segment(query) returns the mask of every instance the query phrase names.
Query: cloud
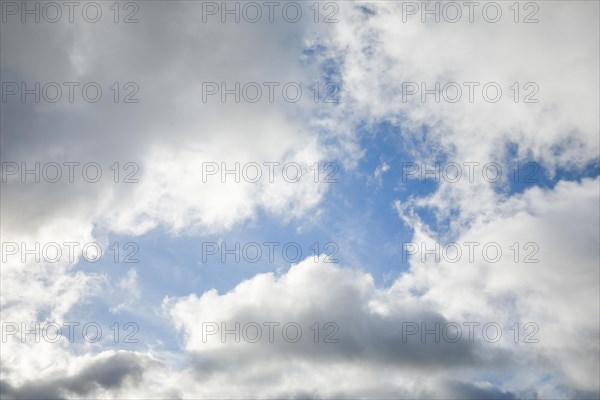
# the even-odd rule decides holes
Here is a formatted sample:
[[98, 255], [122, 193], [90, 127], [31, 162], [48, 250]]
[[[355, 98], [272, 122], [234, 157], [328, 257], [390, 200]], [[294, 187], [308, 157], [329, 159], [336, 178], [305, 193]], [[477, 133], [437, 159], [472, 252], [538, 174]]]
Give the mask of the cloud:
[[[431, 257], [424, 262], [416, 255], [410, 259], [410, 267], [390, 288], [378, 288], [368, 273], [308, 258], [282, 274], [260, 274], [238, 284], [234, 289], [222, 294], [213, 289], [200, 295], [164, 298], [163, 309], [174, 331], [180, 334], [186, 358], [175, 365], [162, 356], [146, 362], [148, 355], [122, 353], [125, 380], [102, 372], [109, 359], [95, 367], [94, 356], [87, 356], [87, 362], [73, 363], [68, 379], [52, 379], [46, 374], [41, 381], [51, 383], [55, 393], [85, 393], [90, 397], [110, 392], [114, 396], [127, 393], [155, 397], [158, 391], [177, 397], [213, 398], [217, 392], [222, 397], [350, 398], [361, 397], [396, 398], [565, 398], [598, 396], [598, 301], [598, 271], [593, 261], [598, 258], [598, 224], [586, 223], [598, 220], [598, 179], [587, 179], [580, 182], [562, 182], [553, 190], [531, 189], [511, 199], [456, 238], [456, 242], [496, 242], [504, 248], [515, 242], [535, 241], [539, 246], [539, 263], [515, 263], [510, 251], [497, 262], [433, 262]], [[25, 381], [18, 385], [5, 381], [8, 393], [35, 393], [39, 384]], [[414, 241], [426, 241], [430, 249], [436, 238], [416, 226]], [[496, 342], [494, 329], [484, 336], [482, 326], [496, 322], [503, 332]], [[527, 323], [536, 323], [535, 344], [524, 341], [532, 331], [524, 328]], [[454, 340], [454, 328], [443, 331], [453, 323], [462, 326], [460, 339]], [[291, 322], [299, 325], [303, 333], [296, 342], [296, 327], [282, 329]], [[255, 338], [256, 324], [262, 328], [262, 337], [253, 344], [248, 338]], [[466, 323], [475, 322], [472, 339]], [[317, 321], [320, 334], [316, 344], [314, 330]], [[518, 323], [519, 337], [515, 342], [514, 323]], [[417, 327], [417, 334], [409, 334], [409, 329]], [[272, 337], [268, 330], [269, 322], [273, 328]], [[337, 340], [325, 343], [325, 337]], [[436, 322], [439, 342], [435, 337]]]
[[[27, 243], [30, 248], [36, 243], [97, 242], [104, 248], [111, 234], [140, 235], [154, 228], [173, 235], [195, 235], [226, 231], [264, 211], [284, 220], [297, 219], [318, 208], [328, 185], [314, 183], [307, 167], [327, 158], [327, 150], [304, 115], [316, 106], [281, 102], [222, 104], [217, 95], [213, 101], [202, 103], [202, 82], [301, 82], [306, 85], [320, 79], [320, 71], [299, 64], [306, 24], [256, 24], [248, 36], [245, 26], [217, 22], [201, 23], [201, 3], [146, 2], [138, 24], [114, 24], [109, 17], [98, 23], [21, 24], [18, 19], [1, 24], [1, 74], [4, 82], [27, 82], [30, 88], [36, 82], [96, 82], [104, 89], [102, 101], [88, 104], [79, 96], [72, 104], [65, 100], [58, 103], [9, 101], [2, 104], [2, 143], [0, 154], [2, 162], [26, 163], [28, 168], [53, 162], [61, 164], [63, 177], [58, 183], [36, 182], [32, 174], [24, 184], [19, 174], [8, 177], [1, 190], [2, 217], [1, 234], [3, 242]], [[2, 321], [63, 321], [71, 310], [103, 292], [109, 293], [109, 276], [79, 269], [80, 254], [73, 260], [62, 259], [59, 263], [33, 262], [31, 256], [25, 264], [14, 257], [2, 265]], [[222, 183], [219, 174], [206, 184], [202, 182], [202, 162], [226, 163], [231, 169], [235, 162], [297, 162], [305, 169], [301, 182], [289, 183], [280, 178], [269, 184], [266, 171], [260, 183]], [[139, 86], [138, 103], [112, 103], [110, 84], [134, 82]], [[2, 363], [13, 364], [22, 355], [25, 377], [40, 368], [22, 346], [15, 345], [14, 351], [3, 351]], [[103, 173], [101, 181], [92, 183], [82, 177], [82, 165], [93, 162], [100, 164]], [[138, 183], [124, 183], [126, 162], [136, 163]], [[63, 162], [77, 162], [72, 184], [68, 179], [69, 169]], [[115, 181], [115, 161], [120, 174]]]
[[105, 396], [112, 393], [111, 397], [118, 396], [119, 390], [126, 386], [139, 385], [142, 381], [144, 371], [157, 364], [157, 362], [144, 355], [131, 352], [115, 351], [100, 353], [93, 357], [72, 360], [77, 364], [77, 369], [74, 373], [63, 375], [56, 374], [50, 378], [33, 380], [19, 387], [15, 387], [6, 382], [1, 383], [3, 398], [12, 399], [64, 399], [73, 397], [84, 398], [90, 398], [99, 395]]
[[[98, 242], [105, 250], [112, 234], [140, 235], [154, 229], [174, 235], [200, 235], [225, 232], [265, 211], [283, 221], [300, 220], [309, 213], [316, 214], [329, 185], [314, 182], [309, 167], [328, 159], [329, 148], [337, 145], [322, 141], [310, 115], [318, 106], [310, 101], [308, 85], [323, 79], [317, 66], [302, 65], [303, 35], [310, 26], [307, 19], [297, 25], [282, 22], [251, 25], [252, 35], [248, 35], [247, 26], [217, 22], [202, 23], [201, 3], [145, 2], [137, 24], [114, 24], [108, 17], [97, 23], [22, 24], [16, 19], [0, 25], [1, 73], [4, 82], [27, 82], [29, 88], [36, 82], [97, 82], [104, 90], [101, 102], [63, 101], [58, 103], [9, 101], [2, 104], [0, 160], [4, 163], [25, 163], [28, 168], [53, 162], [62, 165], [62, 179], [58, 183], [36, 182], [32, 174], [24, 184], [19, 174], [8, 177], [1, 190], [2, 217], [1, 234], [3, 242], [26, 243], [30, 247], [37, 243]], [[22, 263], [17, 256], [2, 264], [2, 322], [64, 322], [75, 307], [110, 292], [111, 276], [80, 269], [81, 253], [74, 259], [54, 263], [29, 261]], [[64, 372], [79, 351], [96, 354], [103, 346], [78, 346], [66, 344], [22, 343], [13, 337], [2, 349], [3, 376], [3, 389], [17, 397], [99, 395], [113, 396], [117, 389], [100, 381], [84, 387], [49, 374], [51, 370]], [[305, 90], [302, 103], [294, 104], [278, 99], [275, 103], [221, 103], [219, 96], [206, 103], [202, 101], [202, 86], [202, 82], [282, 82], [300, 82]], [[278, 168], [275, 183], [270, 183], [265, 169], [260, 183], [229, 181], [223, 184], [218, 174], [207, 183], [202, 183], [202, 166], [205, 161], [233, 168], [235, 163], [296, 162], [304, 169], [300, 182], [285, 182]], [[132, 82], [137, 84], [139, 104], [112, 103], [110, 84]], [[82, 166], [93, 161], [101, 166], [103, 179], [92, 184], [82, 176]], [[140, 183], [124, 183], [128, 161], [140, 168], [135, 175]], [[136, 281], [134, 271], [121, 284], [135, 296]], [[76, 162], [74, 182], [69, 182], [67, 162]], [[119, 311], [129, 303], [118, 296], [110, 296]], [[115, 181], [115, 161], [120, 174]]]
[[[327, 158], [329, 151], [312, 124], [318, 121], [309, 114], [317, 108], [308, 85], [323, 79], [317, 67], [302, 65], [303, 35], [308, 25], [280, 22], [251, 25], [252, 35], [247, 34], [248, 25], [220, 23], [217, 19], [202, 24], [201, 4], [157, 2], [145, 4], [138, 24], [116, 24], [104, 19], [97, 24], [23, 24], [12, 21], [2, 25], [2, 73], [4, 81], [27, 82], [97, 82], [104, 90], [103, 100], [97, 103], [86, 103], [80, 95], [73, 103], [62, 101], [57, 104], [11, 101], [4, 104], [2, 161], [27, 162], [30, 169], [35, 162], [78, 162], [75, 183], [65, 183], [66, 177], [57, 184], [23, 184], [13, 175], [4, 186], [2, 198], [6, 210], [27, 207], [27, 217], [10, 211], [2, 227], [6, 236], [19, 231], [33, 232], [38, 227], [57, 223], [57, 219], [68, 212], [71, 217], [61, 223], [94, 222], [103, 230], [138, 235], [159, 226], [173, 233], [212, 233], [226, 231], [236, 224], [252, 218], [260, 209], [288, 218], [297, 218], [317, 207], [328, 186], [312, 182], [308, 167]], [[259, 183], [221, 183], [218, 175], [208, 183], [202, 181], [202, 163], [227, 163], [226, 168], [234, 168], [234, 163], [297, 162], [305, 169], [301, 182], [289, 183], [280, 178], [273, 184], [268, 183], [266, 168]], [[229, 88], [249, 82], [279, 82], [277, 99], [272, 104], [266, 98], [257, 103], [235, 102], [232, 95], [222, 104], [220, 95], [203, 102], [203, 82], [226, 82]], [[113, 82], [134, 82], [139, 88], [136, 104], [114, 103], [108, 88]], [[287, 82], [300, 82], [304, 87], [303, 100], [296, 104], [283, 100], [281, 89]], [[92, 184], [79, 177], [81, 167], [89, 161], [102, 165], [103, 180]], [[139, 183], [122, 184], [126, 162], [136, 163], [140, 169], [135, 175]], [[64, 57], [46, 56], [45, 48], [59, 48]], [[113, 183], [115, 162], [120, 162], [120, 184]], [[43, 59], [45, 70], [31, 69]], [[168, 27], [157, 31], [156, 24]], [[215, 36], [222, 45], [215, 47]]]
[[[499, 23], [489, 23], [479, 16], [472, 24], [465, 15], [458, 23], [436, 22], [429, 15], [427, 23], [421, 23], [420, 13], [402, 23], [405, 2], [387, 2], [365, 3], [370, 12], [353, 3], [340, 8], [342, 23], [336, 24], [330, 35], [322, 37], [320, 43], [324, 51], [323, 59], [335, 60], [344, 90], [343, 101], [331, 116], [339, 122], [341, 131], [350, 130], [360, 137], [377, 131], [379, 124], [389, 123], [403, 140], [396, 150], [403, 161], [430, 162], [444, 160], [459, 162], [498, 162], [502, 164], [524, 159], [532, 159], [545, 166], [551, 173], [557, 168], [580, 170], [589, 163], [597, 162], [600, 145], [597, 133], [600, 128], [596, 113], [600, 103], [598, 94], [588, 88], [598, 86], [598, 3], [584, 2], [556, 2], [539, 4], [539, 22], [534, 24], [514, 23], [507, 5], [503, 6], [504, 16]], [[475, 185], [441, 183], [433, 205], [443, 214], [449, 209], [473, 216], [486, 212], [486, 207], [496, 202], [492, 187], [477, 174]], [[437, 102], [433, 93], [422, 99], [423, 88], [433, 90], [437, 81], [442, 89], [447, 84], [458, 83], [464, 95], [455, 103], [440, 98]], [[515, 102], [514, 89], [509, 89], [516, 81], [522, 90], [527, 82], [538, 85], [537, 103]], [[503, 95], [497, 103], [487, 102], [480, 91], [487, 82], [502, 87]], [[469, 101], [468, 89], [464, 82], [478, 83], [473, 102]], [[417, 95], [410, 95], [406, 84], [417, 84]], [[474, 204], [468, 200], [475, 196], [482, 200]], [[516, 149], [512, 156], [509, 149]]]
[[[515, 398], [525, 396], [547, 398], [571, 397], [581, 393], [598, 394], [598, 300], [598, 271], [594, 263], [598, 256], [598, 229], [583, 221], [599, 221], [597, 179], [574, 183], [561, 183], [554, 191], [533, 189], [508, 201], [493, 215], [481, 220], [455, 241], [461, 243], [471, 241], [500, 243], [505, 250], [514, 242], [533, 241], [539, 245], [539, 264], [514, 263], [512, 254], [505, 254], [497, 263], [475, 262], [421, 262], [419, 257], [411, 258], [411, 268], [388, 289], [377, 289], [369, 275], [306, 260], [282, 275], [262, 274], [240, 284], [230, 292], [221, 295], [213, 291], [176, 299], [167, 297], [164, 306], [183, 335], [185, 349], [195, 355], [200, 371], [209, 372], [214, 382], [233, 373], [237, 381], [288, 382], [284, 392], [256, 390], [255, 396], [290, 396], [304, 389], [318, 397], [348, 397], [360, 392], [381, 397], [397, 390], [408, 397]], [[335, 321], [339, 326], [339, 343], [313, 344], [311, 336], [295, 344], [282, 340], [271, 343], [264, 338], [256, 343], [234, 342], [232, 335], [220, 336], [224, 329], [233, 330], [238, 321], [242, 332], [246, 323], [255, 322], [262, 326], [266, 321], [295, 322], [306, 328], [315, 322]], [[402, 342], [403, 322], [424, 322], [429, 330], [437, 321], [442, 326], [452, 321], [500, 324], [504, 333], [501, 341], [492, 344], [480, 337], [472, 343], [464, 339], [454, 343], [430, 340]], [[536, 343], [527, 343], [523, 338], [533, 330], [523, 328], [528, 321], [537, 324]], [[349, 371], [338, 391], [328, 388], [340, 370]], [[229, 386], [227, 395], [235, 397], [243, 390], [252, 390], [245, 384]], [[431, 391], [419, 392], [416, 388], [426, 370], [431, 381], [424, 385]], [[429, 240], [430, 249], [435, 239], [417, 231], [414, 240]], [[323, 381], [315, 378], [301, 366], [326, 377]], [[519, 340], [514, 341], [514, 322], [519, 324]], [[401, 381], [386, 381], [389, 375], [402, 377]], [[309, 376], [302, 380], [296, 375], [299, 369]], [[202, 323], [216, 322], [211, 328]], [[535, 211], [529, 209], [530, 204], [536, 204]]]
[[[266, 211], [283, 223], [313, 218], [327, 193], [327, 185], [315, 184], [308, 172], [299, 183], [201, 182], [203, 162], [297, 162], [306, 170], [316, 162], [334, 159], [354, 169], [364, 151], [358, 144], [363, 134], [390, 123], [409, 145], [400, 155], [420, 162], [444, 158], [456, 161], [507, 162], [509, 146], [516, 146], [516, 159], [535, 159], [549, 169], [579, 170], [598, 159], [598, 91], [598, 27], [596, 2], [545, 2], [538, 24], [489, 23], [400, 23], [402, 3], [340, 4], [339, 23], [327, 27], [302, 24], [202, 24], [198, 2], [145, 2], [140, 24], [0, 24], [3, 81], [96, 81], [104, 85], [134, 81], [139, 85], [139, 104], [84, 103], [3, 103], [1, 160], [5, 162], [99, 162], [105, 174], [100, 182], [22, 184], [15, 175], [2, 185], [2, 238], [11, 242], [107, 242], [110, 234], [141, 235], [154, 229], [172, 235], [205, 235], [226, 232]], [[2, 346], [2, 394], [8, 398], [134, 398], [224, 397], [561, 398], [599, 397], [598, 258], [598, 178], [558, 183], [554, 189], [533, 188], [517, 195], [500, 194], [480, 177], [476, 182], [441, 183], [433, 194], [396, 201], [398, 214], [414, 232], [414, 242], [457, 241], [495, 241], [507, 249], [513, 242], [538, 244], [540, 263], [514, 263], [508, 250], [498, 263], [437, 263], [411, 258], [410, 267], [390, 288], [377, 287], [369, 273], [307, 259], [283, 274], [261, 274], [239, 283], [233, 290], [166, 297], [162, 309], [183, 340], [179, 355], [105, 351], [99, 346], [20, 342], [15, 338]], [[90, 300], [106, 288], [107, 276], [77, 270], [80, 258], [55, 264], [11, 261], [2, 265], [2, 321], [63, 321], [74, 306]], [[318, 104], [202, 102], [202, 81], [301, 81], [307, 85], [331, 72], [343, 87], [340, 106]], [[499, 103], [403, 102], [402, 82], [498, 82], [506, 91]], [[444, 325], [456, 321], [497, 322], [505, 332], [504, 340], [494, 344], [482, 339], [435, 343], [415, 335], [402, 342], [406, 322]], [[203, 341], [203, 321], [226, 325], [274, 322], [296, 322], [303, 330], [302, 340], [249, 343], [222, 342], [216, 333]], [[140, 167], [138, 184], [113, 183], [112, 163], [134, 162]], [[508, 88], [515, 82], [539, 85], [539, 103], [514, 103]], [[539, 343], [514, 343], [510, 325], [537, 323]], [[429, 207], [439, 220], [450, 220], [449, 229], [437, 230], [419, 212]], [[131, 269], [120, 285], [136, 297], [137, 271]], [[313, 323], [318, 322], [322, 340], [333, 331], [338, 342], [314, 343]], [[386, 170], [385, 162], [374, 173], [378, 181]], [[116, 310], [132, 305], [119, 299]]]
[[141, 296], [141, 289], [138, 280], [138, 275], [136, 269], [132, 268], [127, 271], [127, 275], [120, 280], [117, 285], [118, 289], [116, 296], [117, 299], [121, 298], [123, 300], [118, 305], [111, 307], [110, 311], [114, 313], [118, 313], [125, 309], [131, 310], [134, 303], [140, 300]]

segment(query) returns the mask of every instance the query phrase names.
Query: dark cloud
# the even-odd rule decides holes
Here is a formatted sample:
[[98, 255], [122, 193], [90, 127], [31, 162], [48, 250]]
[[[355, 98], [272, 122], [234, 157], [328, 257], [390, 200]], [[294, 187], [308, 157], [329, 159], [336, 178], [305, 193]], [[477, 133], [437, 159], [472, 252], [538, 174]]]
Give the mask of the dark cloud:
[[127, 384], [135, 386], [139, 385], [145, 369], [154, 362], [144, 356], [133, 353], [123, 352], [118, 352], [109, 356], [94, 360], [74, 376], [50, 378], [39, 381], [29, 381], [16, 387], [3, 380], [0, 386], [2, 398], [11, 399], [62, 399], [92, 395], [97, 389], [117, 390]]

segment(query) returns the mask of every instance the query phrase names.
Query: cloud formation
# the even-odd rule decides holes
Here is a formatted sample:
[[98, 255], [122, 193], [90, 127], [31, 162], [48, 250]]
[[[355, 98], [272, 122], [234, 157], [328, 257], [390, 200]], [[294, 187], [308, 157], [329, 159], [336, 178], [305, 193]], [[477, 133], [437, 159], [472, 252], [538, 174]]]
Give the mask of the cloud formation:
[[[497, 162], [504, 166], [516, 160], [537, 160], [551, 175], [562, 169], [578, 174], [599, 159], [598, 3], [585, 1], [541, 3], [538, 24], [514, 24], [508, 16], [500, 22], [421, 23], [418, 16], [402, 23], [406, 2], [338, 2], [337, 24], [312, 24], [309, 17], [298, 23], [221, 24], [217, 18], [203, 24], [201, 2], [144, 2], [138, 25], [115, 24], [106, 19], [97, 24], [22, 24], [14, 20], [0, 24], [2, 81], [99, 82], [106, 89], [112, 82], [135, 82], [139, 87], [139, 103], [127, 104], [74, 102], [53, 104], [15, 101], [2, 104], [2, 163], [98, 162], [106, 175], [100, 182], [21, 183], [19, 173], [2, 182], [2, 241], [18, 243], [108, 242], [115, 235], [133, 238], [148, 234], [199, 238], [231, 232], [250, 220], [260, 224], [266, 214], [284, 225], [318, 218], [331, 187], [314, 181], [309, 169], [315, 162], [336, 161], [348, 171], [356, 171], [366, 150], [361, 141], [388, 123], [404, 144], [397, 156], [412, 161]], [[361, 265], [337, 266], [308, 258], [284, 271], [254, 275], [221, 294], [217, 290], [161, 296], [162, 304], [152, 304], [154, 318], [176, 339], [179, 348], [167, 350], [146, 342], [141, 350], [108, 350], [105, 343], [31, 342], [11, 334], [2, 345], [2, 396], [8, 398], [433, 398], [598, 398], [600, 369], [599, 178], [557, 181], [553, 188], [529, 187], [521, 193], [503, 193], [479, 175], [474, 182], [440, 182], [431, 193], [399, 198], [389, 205], [410, 231], [413, 243], [497, 243], [504, 251], [498, 261], [450, 262], [410, 256], [408, 266], [390, 286], [380, 287]], [[17, 321], [66, 322], [74, 308], [110, 293], [114, 312], [133, 312], [143, 291], [143, 268], [131, 269], [124, 278], [83, 270], [79, 253], [75, 259], [52, 263], [14, 258], [2, 262], [1, 303], [3, 324]], [[218, 95], [203, 103], [203, 82], [301, 82], [308, 95], [308, 85], [333, 79], [341, 86], [339, 105], [309, 102], [221, 102]], [[205, 163], [234, 163], [297, 162], [305, 173], [300, 181], [221, 182], [220, 176], [203, 183]], [[435, 87], [435, 82], [480, 83], [493, 82], [503, 88], [503, 98], [495, 104], [483, 99], [437, 102], [406, 91]], [[138, 183], [114, 183], [111, 164], [136, 163]], [[539, 263], [514, 262], [514, 242], [525, 257], [523, 244], [535, 243]], [[394, 167], [381, 159], [379, 168], [366, 172], [378, 185], [395, 175]], [[537, 103], [514, 102], [515, 81], [521, 97], [537, 86]], [[500, 341], [491, 340], [481, 328], [493, 322], [503, 329]], [[253, 333], [259, 326], [262, 334], [256, 344], [234, 338]], [[422, 331], [440, 326], [439, 339]], [[223, 328], [234, 329], [239, 322], [241, 331], [221, 336]], [[299, 341], [291, 340], [298, 326], [303, 330]], [[452, 340], [457, 324], [462, 329], [460, 338]]]

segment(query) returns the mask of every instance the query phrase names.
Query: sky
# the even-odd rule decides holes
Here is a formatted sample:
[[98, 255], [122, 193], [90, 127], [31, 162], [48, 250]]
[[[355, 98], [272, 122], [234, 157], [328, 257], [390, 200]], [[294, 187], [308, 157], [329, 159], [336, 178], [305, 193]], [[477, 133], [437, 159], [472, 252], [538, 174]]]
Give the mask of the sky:
[[410, 399], [600, 399], [600, 7], [598, 1], [273, 1], [179, 1], [65, 2], [0, 0], [0, 162], [1, 307], [0, 394], [5, 399], [401, 398]]

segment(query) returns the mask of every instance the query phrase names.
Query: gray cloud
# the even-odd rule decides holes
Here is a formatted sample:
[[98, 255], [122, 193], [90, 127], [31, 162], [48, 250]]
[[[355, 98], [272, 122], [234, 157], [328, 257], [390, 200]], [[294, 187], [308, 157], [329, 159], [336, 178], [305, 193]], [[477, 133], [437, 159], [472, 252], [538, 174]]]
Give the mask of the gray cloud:
[[119, 390], [126, 382], [130, 385], [140, 384], [143, 372], [152, 362], [144, 356], [126, 352], [119, 352], [94, 360], [74, 375], [26, 382], [16, 388], [5, 381], [2, 385], [2, 394], [8, 399], [61, 399], [73, 397], [87, 397], [96, 393], [101, 389], [106, 390]]

